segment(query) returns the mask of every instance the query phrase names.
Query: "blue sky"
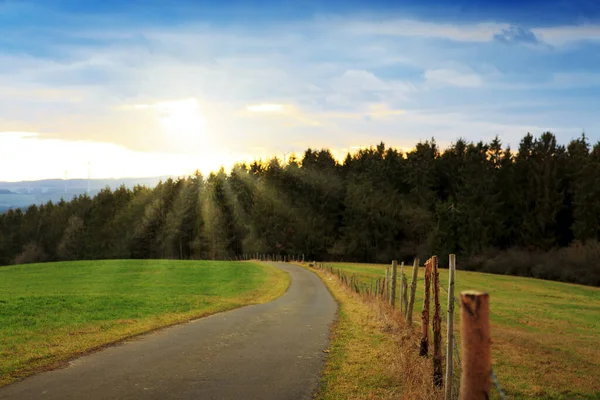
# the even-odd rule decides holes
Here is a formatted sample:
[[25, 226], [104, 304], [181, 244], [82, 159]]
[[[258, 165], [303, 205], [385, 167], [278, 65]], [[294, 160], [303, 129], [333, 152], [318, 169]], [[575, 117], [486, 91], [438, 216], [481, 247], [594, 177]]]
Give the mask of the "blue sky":
[[524, 133], [554, 132], [564, 145], [584, 130], [593, 143], [600, 139], [598, 116], [600, 105], [600, 4], [595, 1], [464, 1], [451, 3], [439, 0], [373, 2], [351, 1], [115, 1], [89, 2], [72, 0], [0, 1], [0, 180], [13, 180], [86, 175], [89, 160], [96, 177], [190, 173], [196, 168], [206, 171], [239, 161], [303, 151], [307, 147], [330, 147], [337, 155], [381, 141], [407, 150], [419, 140], [434, 137], [443, 147], [460, 137], [475, 141], [492, 139], [496, 135], [515, 149]]

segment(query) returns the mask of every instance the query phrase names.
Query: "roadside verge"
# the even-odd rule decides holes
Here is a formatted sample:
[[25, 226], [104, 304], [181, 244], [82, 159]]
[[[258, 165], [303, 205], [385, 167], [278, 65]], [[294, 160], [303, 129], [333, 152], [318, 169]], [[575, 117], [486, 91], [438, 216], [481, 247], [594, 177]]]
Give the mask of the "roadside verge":
[[396, 313], [392, 313], [388, 305], [376, 299], [364, 299], [348, 289], [332, 274], [300, 264], [295, 264], [310, 270], [321, 278], [339, 304], [338, 317], [331, 329], [331, 343], [327, 360], [322, 373], [320, 387], [314, 398], [322, 400], [345, 399], [442, 399], [442, 393], [433, 389], [431, 382], [433, 372], [430, 360], [419, 356], [417, 333], [415, 329], [408, 328]]

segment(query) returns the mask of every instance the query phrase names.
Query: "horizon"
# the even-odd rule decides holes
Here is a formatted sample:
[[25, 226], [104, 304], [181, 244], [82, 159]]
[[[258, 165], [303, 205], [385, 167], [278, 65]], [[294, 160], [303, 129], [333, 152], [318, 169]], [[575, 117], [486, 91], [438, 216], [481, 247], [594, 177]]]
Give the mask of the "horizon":
[[[353, 155], [364, 149], [373, 148], [377, 145], [370, 145], [368, 146], [353, 146], [347, 149], [341, 149], [348, 151], [332, 153], [330, 149], [324, 148], [320, 149], [316, 148], [307, 148], [299, 152], [291, 152], [271, 155], [263, 158], [255, 158], [251, 160], [245, 160], [235, 161], [231, 166], [227, 166], [220, 165], [215, 168], [204, 171], [197, 169], [179, 174], [141, 175], [143, 176], [112, 176], [90, 177], [91, 180], [114, 180], [137, 179], [166, 178], [188, 177], [199, 171], [204, 177], [212, 173], [217, 173], [220, 169], [224, 169], [226, 173], [230, 173], [235, 165], [244, 165], [248, 166], [256, 162], [260, 164], [265, 164], [276, 157], [282, 165], [286, 165], [293, 156], [300, 160], [306, 150], [310, 149], [318, 151], [324, 149], [330, 151], [336, 162], [343, 164], [344, 160], [347, 155]], [[48, 180], [88, 180], [87, 176], [81, 175], [73, 177], [69, 176], [65, 177], [53, 177], [38, 179], [0, 180], [0, 183], [36, 182]], [[403, 148], [386, 145], [386, 148], [392, 148], [404, 154], [409, 151], [414, 150], [414, 146], [410, 148]], [[87, 164], [85, 168], [87, 172]]]
[[464, 0], [449, 5], [439, 0], [395, 2], [303, 2], [292, 7], [271, 1], [205, 2], [201, 7], [190, 0], [100, 3], [55, 0], [49, 1], [0, 1], [0, 177], [5, 182], [67, 178], [87, 179], [89, 161], [94, 179], [117, 179], [192, 175], [196, 169], [205, 175], [223, 166], [228, 171], [236, 163], [302, 154], [306, 148], [328, 148], [338, 160], [352, 149], [374, 146], [381, 142], [404, 151], [433, 136], [442, 150], [460, 138], [488, 142], [497, 136], [514, 151], [523, 135], [551, 131], [563, 145], [585, 132], [592, 144], [600, 140], [600, 124], [595, 115], [599, 103], [600, 5], [586, 0], [574, 2], [527, 0], [517, 8], [511, 2]]

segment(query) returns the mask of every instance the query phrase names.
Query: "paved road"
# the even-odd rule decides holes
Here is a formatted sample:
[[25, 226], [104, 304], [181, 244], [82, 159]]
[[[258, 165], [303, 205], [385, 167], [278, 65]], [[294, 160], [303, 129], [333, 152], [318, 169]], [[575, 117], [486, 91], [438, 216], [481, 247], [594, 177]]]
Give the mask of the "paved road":
[[149, 334], [75, 360], [66, 368], [39, 374], [0, 389], [0, 399], [40, 400], [161, 399], [309, 399], [317, 388], [319, 375], [329, 341], [328, 326], [333, 321], [337, 306], [327, 289], [317, 276], [297, 266], [282, 264], [274, 264], [290, 274], [292, 283], [288, 291], [275, 301], [265, 304], [246, 307], [218, 314]]

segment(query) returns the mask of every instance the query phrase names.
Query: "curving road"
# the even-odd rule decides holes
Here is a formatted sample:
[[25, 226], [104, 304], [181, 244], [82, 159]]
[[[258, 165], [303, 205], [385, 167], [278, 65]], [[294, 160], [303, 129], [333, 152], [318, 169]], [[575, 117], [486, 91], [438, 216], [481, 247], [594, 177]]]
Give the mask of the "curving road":
[[211, 316], [148, 334], [75, 360], [66, 368], [39, 374], [0, 389], [0, 399], [40, 400], [161, 399], [309, 399], [318, 387], [319, 375], [329, 341], [329, 325], [334, 320], [337, 305], [324, 285], [316, 275], [297, 266], [273, 263], [291, 275], [291, 286], [285, 294], [270, 303], [245, 307]]

